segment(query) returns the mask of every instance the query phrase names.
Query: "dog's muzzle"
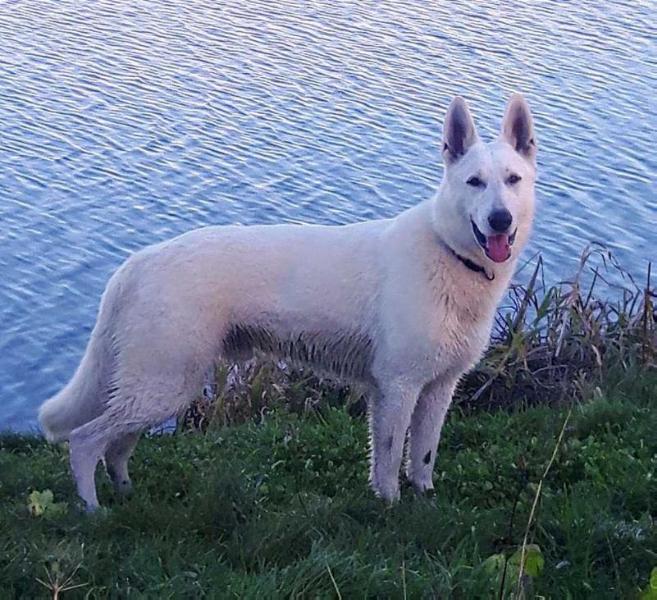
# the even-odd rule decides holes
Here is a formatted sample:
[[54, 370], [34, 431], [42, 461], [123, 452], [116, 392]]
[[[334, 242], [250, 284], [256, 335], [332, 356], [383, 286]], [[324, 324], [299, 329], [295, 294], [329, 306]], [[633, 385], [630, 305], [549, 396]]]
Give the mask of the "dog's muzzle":
[[497, 263], [503, 263], [511, 257], [511, 248], [515, 242], [517, 231], [517, 227], [512, 234], [504, 233], [500, 233], [488, 236], [484, 235], [479, 229], [471, 217], [471, 225], [476, 240], [483, 250], [488, 258]]

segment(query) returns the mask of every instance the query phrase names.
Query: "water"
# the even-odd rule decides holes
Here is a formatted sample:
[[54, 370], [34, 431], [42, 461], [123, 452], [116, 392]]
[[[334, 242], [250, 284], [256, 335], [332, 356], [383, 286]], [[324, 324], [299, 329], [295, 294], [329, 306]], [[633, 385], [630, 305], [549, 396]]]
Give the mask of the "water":
[[467, 2], [375, 2], [328, 0], [290, 2], [185, 0], [45, 2], [36, 0], [0, 2], [0, 428], [34, 428], [36, 407], [72, 376], [93, 324], [100, 294], [109, 275], [133, 250], [198, 226], [215, 223], [304, 222], [342, 223], [392, 215], [432, 194], [441, 176], [439, 140], [442, 115], [453, 94], [469, 99], [482, 136], [496, 133], [506, 98], [512, 90], [524, 90], [533, 108], [540, 142], [539, 213], [530, 254], [540, 248], [545, 257], [548, 277], [555, 281], [572, 272], [581, 249], [589, 239], [605, 241], [633, 273], [642, 274], [657, 242], [654, 134], [657, 128], [654, 100], [657, 87], [657, 5], [651, 2], [606, 2], [602, 13], [599, 3], [505, 2], [503, 8]]

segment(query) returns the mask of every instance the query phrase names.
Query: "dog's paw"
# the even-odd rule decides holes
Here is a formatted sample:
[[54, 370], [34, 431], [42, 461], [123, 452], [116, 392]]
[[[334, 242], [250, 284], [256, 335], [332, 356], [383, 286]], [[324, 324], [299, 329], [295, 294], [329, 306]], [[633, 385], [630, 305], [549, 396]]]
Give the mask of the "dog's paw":
[[121, 480], [118, 480], [113, 483], [113, 486], [116, 494], [121, 497], [128, 497], [132, 494], [133, 488], [130, 479], [125, 479]]
[[420, 490], [415, 487], [413, 489], [418, 497], [424, 498], [428, 500], [434, 500], [436, 497], [436, 493], [434, 487], [426, 488]]
[[101, 518], [105, 516], [109, 513], [109, 509], [105, 507], [98, 504], [92, 505], [88, 504], [81, 500], [78, 505], [79, 511], [85, 515], [89, 516], [94, 518], [99, 517]]
[[435, 497], [435, 492], [432, 481], [414, 481], [405, 476], [403, 484], [405, 488], [412, 489], [416, 496], [431, 499]]
[[374, 482], [371, 485], [376, 496], [386, 502], [386, 504], [390, 506], [396, 504], [400, 499], [400, 491], [398, 482], [392, 482], [384, 485]]
[[111, 508], [104, 506], [98, 506], [92, 513], [88, 513], [91, 518], [97, 520], [102, 520], [108, 518], [111, 514]]

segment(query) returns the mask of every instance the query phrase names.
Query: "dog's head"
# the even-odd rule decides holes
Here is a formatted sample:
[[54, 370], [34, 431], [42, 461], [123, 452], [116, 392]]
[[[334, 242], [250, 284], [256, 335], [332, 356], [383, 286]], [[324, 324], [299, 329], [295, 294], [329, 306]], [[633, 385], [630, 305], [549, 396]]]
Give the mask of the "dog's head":
[[471, 258], [502, 263], [517, 255], [529, 237], [534, 211], [534, 187], [536, 176], [536, 146], [531, 111], [521, 94], [514, 94], [509, 101], [498, 139], [490, 143], [484, 143], [479, 140], [471, 114], [465, 101], [458, 96], [453, 100], [446, 114], [443, 135], [443, 153], [445, 165], [445, 174], [437, 200], [435, 219], [441, 235], [455, 251]]

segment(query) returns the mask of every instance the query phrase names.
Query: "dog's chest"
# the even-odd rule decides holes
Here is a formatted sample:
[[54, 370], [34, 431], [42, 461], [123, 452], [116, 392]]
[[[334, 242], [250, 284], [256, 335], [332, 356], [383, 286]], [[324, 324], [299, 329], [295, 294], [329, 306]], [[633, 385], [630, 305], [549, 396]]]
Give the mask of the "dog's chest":
[[431, 317], [427, 319], [427, 335], [429, 343], [428, 351], [434, 362], [434, 374], [447, 373], [460, 374], [472, 368], [481, 357], [489, 341], [495, 305], [487, 298], [477, 303], [454, 293], [443, 291], [434, 305]]

